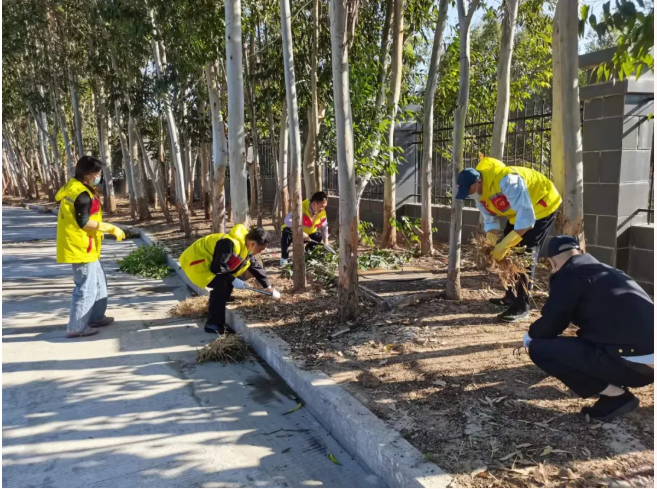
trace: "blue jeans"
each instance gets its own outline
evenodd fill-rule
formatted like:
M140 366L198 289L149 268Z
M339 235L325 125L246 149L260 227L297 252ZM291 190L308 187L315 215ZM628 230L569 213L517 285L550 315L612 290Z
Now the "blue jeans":
M88 323L98 321L104 317L107 306L107 288L105 275L99 260L89 263L72 265L75 287L72 297L72 301L69 322L67 326L67 332L80 332L88 328Z

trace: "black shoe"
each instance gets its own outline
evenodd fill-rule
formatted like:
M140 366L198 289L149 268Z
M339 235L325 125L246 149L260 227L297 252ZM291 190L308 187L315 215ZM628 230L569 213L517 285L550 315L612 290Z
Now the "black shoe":
M639 399L630 392L626 390L621 396L609 396L601 395L598 401L592 406L582 408L581 412L584 416L588 414L591 419L608 422L618 417L628 413L636 409L639 405Z
M529 317L529 313L528 308L524 307L519 307L515 305L511 305L506 311L496 316L500 321L507 322L515 322L520 321Z
M495 298L489 299L489 303L497 307L502 307L507 308L512 305L515 299L516 298L506 296L505 297L499 298Z
M226 332L226 328L225 325L218 326L218 325L209 324L205 323L204 330L206 333L220 335L224 334Z

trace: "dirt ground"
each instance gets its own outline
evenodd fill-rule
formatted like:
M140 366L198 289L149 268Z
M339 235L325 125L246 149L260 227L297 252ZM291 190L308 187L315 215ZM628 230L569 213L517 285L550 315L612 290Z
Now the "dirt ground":
M532 320L538 316L547 288L547 269L540 268L534 311L526 322L514 324L496 323L496 308L488 303L489 298L501 295L502 290L496 277L475 269L466 245L462 273L463 300L450 302L442 297L446 277L447 247L439 244L435 258L415 260L408 265L423 268L432 274L420 282L380 284L379 293L431 290L435 296L389 312L362 297L358 319L345 324L337 319L337 292L310 284L306 293L293 294L291 281L280 277L276 265L281 253L277 246L262 255L274 285L285 294L279 303L245 291L236 291L236 306L250 319L267 325L291 345L294 355L305 362L305 369L324 371L438 465L455 476L454 487L654 487L654 386L632 390L642 400L640 409L612 423L588 422L579 415L580 408L594 401L575 398L561 382L547 376L532 364L520 341ZM138 225L152 233L179 254L188 243L175 226L163 226L162 218ZM204 221L201 208L192 222L198 236L209 232L209 223ZM109 219L118 224L131 222L124 202L120 203L123 214Z

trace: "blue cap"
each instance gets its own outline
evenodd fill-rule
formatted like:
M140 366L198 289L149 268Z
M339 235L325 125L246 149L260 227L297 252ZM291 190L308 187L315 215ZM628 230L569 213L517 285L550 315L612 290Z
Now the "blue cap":
M455 198L461 200L466 199L470 192L470 188L474 183L478 181L481 175L478 171L473 168L466 168L459 173L457 179L457 190Z
M561 235L553 238L549 241L548 246L548 257L551 258L557 255L566 251L575 249L580 250L581 249L578 241L575 237L567 235Z

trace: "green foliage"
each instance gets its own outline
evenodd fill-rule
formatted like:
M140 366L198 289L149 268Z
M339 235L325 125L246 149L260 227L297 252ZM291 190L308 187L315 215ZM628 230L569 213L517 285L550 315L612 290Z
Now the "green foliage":
M167 265L166 254L162 245L157 244L155 245L144 245L134 250L127 256L123 259L118 261L119 269L123 272L146 278L162 279L174 271Z
M399 220L393 217L390 220L390 224L393 226L403 235L407 245L414 247L418 247L420 243L420 235L422 234L421 227L421 219L417 218L413 220L406 216L402 216ZM437 228L433 227L431 229L432 233L437 232Z
M374 246L373 235L374 225L370 222L361 220L358 224L358 234L359 242L364 245L372 247Z
M398 269L412 259L414 255L412 252L405 250L379 249L374 249L370 252L358 255L358 266L360 270L365 270L377 268L392 269Z

